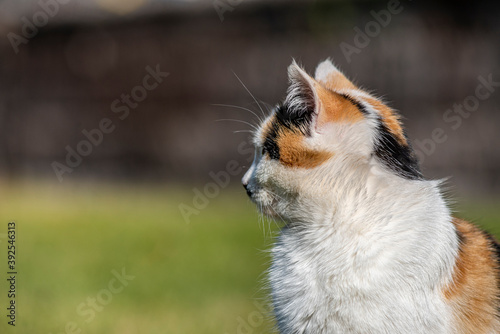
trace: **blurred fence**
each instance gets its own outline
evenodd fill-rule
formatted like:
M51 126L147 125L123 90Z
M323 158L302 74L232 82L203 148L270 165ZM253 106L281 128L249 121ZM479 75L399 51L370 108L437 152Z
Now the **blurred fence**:
M219 119L253 120L252 114L241 109L213 105L224 104L248 108L260 113L259 107L235 76L234 72L258 100L273 105L283 98L286 90L286 68L294 57L311 73L319 61L329 56L356 82L381 96L402 113L410 137L422 160L425 174L433 179L452 175L459 192L498 193L500 189L500 135L498 129L500 122L500 43L500 2L458 2L425 4L413 1L289 1L211 1L205 2L155 1L139 3L127 13L111 13L82 1L59 0L57 12L44 23L40 2L32 2L28 11L14 11L26 4L4 3L2 9L12 11L0 28L0 158L0 173L5 176L44 176L57 180L54 161L68 167L61 172L62 178L112 177L120 179L146 179L195 182L209 177L209 172L223 170L229 160L234 159L247 166L248 150L237 148L248 140L245 133L232 134L234 130L250 129L244 124ZM81 153L79 162L70 150ZM68 153L75 168L67 165Z

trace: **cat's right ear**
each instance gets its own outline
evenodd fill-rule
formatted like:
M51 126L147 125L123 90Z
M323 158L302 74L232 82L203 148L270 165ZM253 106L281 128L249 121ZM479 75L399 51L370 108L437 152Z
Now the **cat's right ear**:
M315 74L315 79L319 82L326 88L330 90L337 91L345 89L358 89L339 69L328 59L319 64L316 69Z

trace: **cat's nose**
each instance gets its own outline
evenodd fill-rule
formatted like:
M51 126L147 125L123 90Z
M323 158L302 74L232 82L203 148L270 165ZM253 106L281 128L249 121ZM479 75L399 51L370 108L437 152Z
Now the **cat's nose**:
M244 187L246 191L248 196L251 197L252 195L252 193L250 189L249 188L247 183L243 183L243 187Z

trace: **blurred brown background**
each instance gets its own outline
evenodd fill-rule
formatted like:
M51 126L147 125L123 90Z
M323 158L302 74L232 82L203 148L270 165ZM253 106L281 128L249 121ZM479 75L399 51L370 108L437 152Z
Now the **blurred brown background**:
M465 1L435 2L401 1L385 27L376 21L373 11L381 15L395 5L392 1L153 1L141 0L113 1L54 0L50 1L0 1L0 173L5 178L43 177L58 182L52 162L64 163L68 145L74 149L85 138L81 131L97 128L104 117L110 119L115 127L71 173L65 173L63 179L141 180L198 183L208 179L210 171L224 170L228 160L235 159L248 166L248 154L238 153L238 145L248 139L248 133L232 133L250 127L242 123L217 120L230 118L255 123L255 116L241 109L213 105L224 104L248 108L260 113L259 108L233 73L237 75L259 101L273 105L284 97L287 84L286 69L294 57L312 74L317 63L329 56L354 81L381 96L402 113L408 133L415 147L422 151L424 174L430 178L453 177L450 183L457 194L499 195L500 189L500 133L500 87L494 87L489 97L475 106L473 97L480 82L479 76L500 83L500 3L493 1ZM148 67L170 73L157 87L151 90L122 121L111 104L143 83ZM443 119L448 109L465 102L472 103L474 111L453 121ZM367 28L372 29L362 47L356 47L356 35ZM446 141L429 143L435 128ZM346 43L358 50L347 58L342 50ZM40 3L52 3L45 11Z

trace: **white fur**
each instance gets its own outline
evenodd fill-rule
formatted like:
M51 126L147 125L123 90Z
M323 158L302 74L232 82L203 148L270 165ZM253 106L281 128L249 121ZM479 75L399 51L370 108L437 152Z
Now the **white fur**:
M374 137L372 120L368 119L354 124L332 124L316 130L305 142L312 148L331 151L334 157L314 169L284 167L280 162L261 155L261 144L257 138L255 161L242 180L253 193L252 199L264 213L282 220L286 223L272 251L273 261L269 273L274 309L281 334L349 334L406 333L410 334L453 333L451 311L445 302L442 290L450 283L458 249L458 243L450 213L440 193L438 181L407 180L384 168L371 154ZM329 62L320 64L315 77L320 78L336 68ZM364 93L349 92L362 99Z

